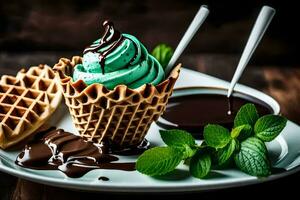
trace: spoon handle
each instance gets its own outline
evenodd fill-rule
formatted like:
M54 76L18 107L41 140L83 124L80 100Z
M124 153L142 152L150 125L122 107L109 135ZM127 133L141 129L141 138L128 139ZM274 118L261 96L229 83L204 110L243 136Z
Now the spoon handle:
M182 53L201 25L202 25L209 13L209 11L206 5L202 5L198 11L192 22L185 33L177 47L167 66L165 71L167 75L168 74L169 74L173 67L174 67L175 63L178 59Z
M245 48L243 52L236 70L234 75L231 81L230 86L228 90L227 97L230 97L235 86L237 82L242 74L252 55L258 45L264 34L273 17L275 14L275 9L272 8L268 6L264 6L261 10L253 28Z

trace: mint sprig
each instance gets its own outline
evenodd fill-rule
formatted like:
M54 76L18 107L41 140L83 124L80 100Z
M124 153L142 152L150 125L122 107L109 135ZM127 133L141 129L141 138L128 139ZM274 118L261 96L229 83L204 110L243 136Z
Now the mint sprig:
M169 146L177 149L183 153L183 159L189 158L189 157L193 156L196 151L196 142L192 135L187 132L183 130L167 130L169 131L164 130L160 130L160 133L161 137L165 144Z
M158 44L153 50L151 54L157 59L164 69L165 69L171 58L174 52L173 49L169 46L165 44Z
M199 145L190 133L182 130L161 130L160 132L162 139L167 146L165 147L155 147L144 152L138 159L136 165L136 169L141 173L152 176L162 175L173 171L183 160L185 164L189 164L189 169L192 176L199 178L203 178L209 174L210 170L214 168L226 167L228 163L232 163L242 171L250 175L261 177L271 175L271 168L267 149L264 142L269 142L277 137L286 125L287 121L284 117L275 115L266 115L259 118L258 112L253 104L245 104L238 112L234 120L234 125L231 131L217 124L208 124L204 129L204 141Z

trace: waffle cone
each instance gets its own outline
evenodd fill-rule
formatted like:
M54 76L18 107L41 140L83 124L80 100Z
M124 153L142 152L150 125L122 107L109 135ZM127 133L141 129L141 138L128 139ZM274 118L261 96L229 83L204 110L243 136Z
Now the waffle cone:
M165 109L169 97L173 91L173 87L179 75L181 65L176 66L168 78L156 86L150 84L146 84L136 89L131 89L124 85L120 85L109 91L104 85L98 83L87 86L81 79L73 83L71 76L75 65L83 62L81 57L76 56L70 60L63 58L59 60L59 63L54 66L62 90L73 121L81 136L91 141L99 143L104 139L107 139L117 146L133 146L139 144L144 138L152 122L158 119Z
M58 106L62 98L61 93L57 86L56 81L54 81L55 75L54 71L49 67L45 65L39 65L41 66L32 67L27 70L23 69L18 72L17 76L13 76L3 75L0 80L0 147L4 149L20 142L33 134L50 116Z

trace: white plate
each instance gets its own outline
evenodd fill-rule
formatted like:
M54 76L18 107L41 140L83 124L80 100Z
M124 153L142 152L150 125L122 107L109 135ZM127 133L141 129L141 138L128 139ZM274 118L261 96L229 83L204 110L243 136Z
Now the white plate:
M300 139L299 135L300 127L292 122L288 121L287 125L280 136L276 138L273 142L267 144L274 167L285 168L287 171L275 174L263 179L249 176L237 170L231 169L220 171L216 170L211 173L210 177L201 180L191 177L188 173L187 169L182 165L170 175L158 179L146 176L141 174L136 171L130 172L115 170L107 170L99 169L91 171L80 178L69 178L59 171L43 170L33 170L24 168L17 166L14 162L19 152L7 152L0 149L0 170L9 174L25 179L54 186L74 189L96 191L119 192L168 192L197 191L222 188L232 187L257 183L276 179L300 171ZM221 80L200 73L185 69L182 69L180 77L175 87L196 86L208 86L227 87L228 83ZM55 126L71 132L76 132L66 107L62 105L52 118L52 122ZM236 90L266 99L275 105L279 105L272 98L256 90L238 84ZM162 143L158 133L158 126L153 123L146 138L154 145L161 145ZM135 156L121 157L119 162L135 161ZM101 176L109 177L110 181L102 181L97 179Z

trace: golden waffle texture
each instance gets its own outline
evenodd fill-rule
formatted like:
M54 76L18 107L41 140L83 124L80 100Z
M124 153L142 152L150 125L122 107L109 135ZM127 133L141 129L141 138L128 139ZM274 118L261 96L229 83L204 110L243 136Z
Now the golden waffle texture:
M179 75L181 65L176 66L168 78L156 86L146 84L136 89L131 89L124 85L120 85L111 90L106 89L106 87L98 83L87 86L81 79L73 83L71 76L74 68L78 63L82 63L82 57L74 56L71 61L63 57L54 67L57 72L57 76L60 81L61 88L74 123L81 136L91 141L99 143L104 139L110 140L113 144L121 146L131 146L138 145L144 138L152 122L158 119L165 109L169 97L172 93L174 85Z
M43 65L32 67L27 70L23 69L15 76L3 75L0 80L0 147L4 149L13 145L21 141L34 133L49 117L53 113L60 103L62 95L55 80L55 73L49 66Z

